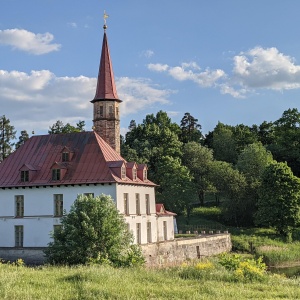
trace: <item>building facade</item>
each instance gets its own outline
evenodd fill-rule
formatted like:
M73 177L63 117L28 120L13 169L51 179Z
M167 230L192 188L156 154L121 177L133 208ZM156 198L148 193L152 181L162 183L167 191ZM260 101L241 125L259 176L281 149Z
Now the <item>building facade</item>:
M103 194L110 195L113 199L119 211L124 217L134 236L135 243L145 244L174 239L174 214L165 210L163 206L156 207L155 198L155 184L147 179L147 165L128 162L120 156L120 129L119 106L121 102L117 94L107 40L105 24L101 57L95 98L91 101L94 107L93 121L94 125L94 130L90 132L33 136L0 164L0 247L3 254L3 250L41 248L46 247L51 240L51 232L60 224L62 215L68 212L72 204L79 194L91 194L95 196Z

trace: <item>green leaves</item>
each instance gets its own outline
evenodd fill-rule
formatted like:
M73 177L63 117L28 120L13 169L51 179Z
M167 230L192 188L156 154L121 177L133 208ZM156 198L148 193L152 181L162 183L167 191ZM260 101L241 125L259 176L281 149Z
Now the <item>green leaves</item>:
M71 265L76 264L99 263L108 262L113 265L122 266L129 266L135 261L140 262L144 260L139 249L135 249L131 244L132 240L132 235L128 231L127 226L123 218L119 213L111 197L103 195L94 198L90 196L79 195L72 206L69 213L62 218L62 226L61 230L53 232L54 241L50 243L48 248L45 252L48 262L52 264L64 264Z

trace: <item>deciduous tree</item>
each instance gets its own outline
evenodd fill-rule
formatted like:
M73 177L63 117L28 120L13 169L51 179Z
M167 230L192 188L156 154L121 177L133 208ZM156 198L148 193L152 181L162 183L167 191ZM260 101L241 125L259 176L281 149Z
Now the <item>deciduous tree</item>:
M96 197L79 195L72 206L69 213L63 216L61 222L62 228L53 232L53 242L50 242L45 252L48 262L52 264L63 264L68 265L94 263L110 263L116 266L128 266L144 262L141 252L137 246L132 245L132 235L128 231L124 218L119 213L111 197L103 195Z
M275 227L279 233L283 234L288 237L290 236L292 229L300 225L300 179L292 174L293 173L286 163L278 162L268 165L262 175L262 183L259 191L258 210L256 214L256 224L260 226L268 226Z

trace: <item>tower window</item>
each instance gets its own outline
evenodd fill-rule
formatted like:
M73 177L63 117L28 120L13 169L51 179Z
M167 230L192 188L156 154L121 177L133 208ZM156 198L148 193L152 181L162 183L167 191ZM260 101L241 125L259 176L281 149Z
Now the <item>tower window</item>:
M113 114L113 107L111 104L109 107L109 115L112 116Z
M102 118L103 117L103 113L104 111L103 106L100 106L99 109L99 114Z

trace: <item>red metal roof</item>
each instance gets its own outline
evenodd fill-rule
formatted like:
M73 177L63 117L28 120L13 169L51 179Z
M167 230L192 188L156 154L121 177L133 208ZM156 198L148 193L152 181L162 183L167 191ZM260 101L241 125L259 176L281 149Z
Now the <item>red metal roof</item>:
M139 178L132 180L129 178L122 179L116 175L111 165L116 166L121 161L128 163L95 132L82 132L80 133L57 134L37 136L33 136L14 152L5 159L0 165L0 187L14 187L29 186L50 185L73 184L100 183L112 183L116 182L120 183L156 186L154 183L148 180L144 181ZM57 181L52 181L52 169L55 165L55 169L60 166L66 167L66 172L61 180ZM62 162L62 151L67 148L73 153L70 162ZM21 182L21 170L27 170L31 173L30 182Z
M104 32L101 56L97 84L96 93L94 98L91 102L93 103L97 101L106 100L115 100L121 102L121 101L118 97L116 88L115 84L113 71L108 44L106 34L106 32Z
M161 214L161 216L166 215L175 216L178 214L165 210L165 209L163 204L156 204L156 213L159 217Z

